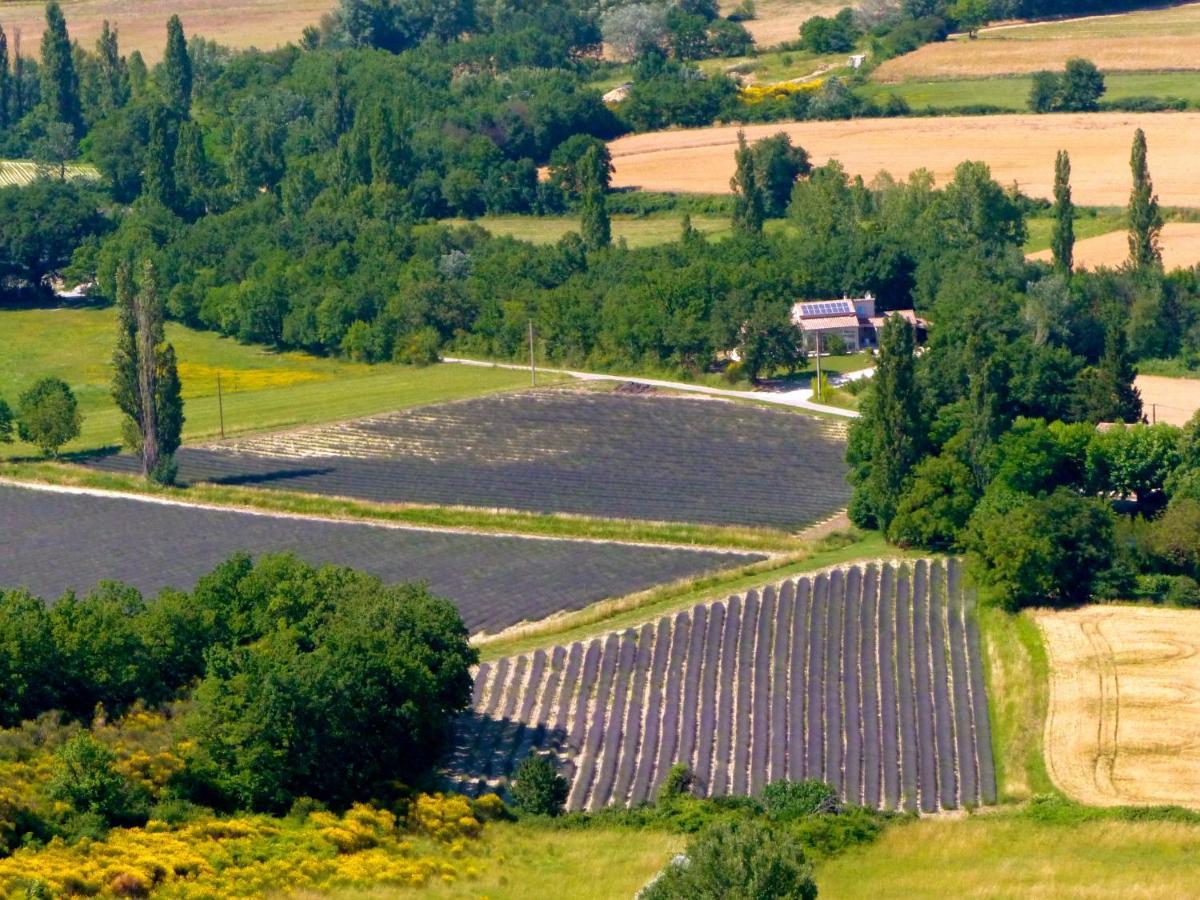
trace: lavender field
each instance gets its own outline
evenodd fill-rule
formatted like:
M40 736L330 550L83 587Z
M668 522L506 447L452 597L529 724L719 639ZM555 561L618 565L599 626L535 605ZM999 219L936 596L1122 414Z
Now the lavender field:
M661 583L757 560L758 556L601 543L500 537L391 528L377 525L294 518L146 502L118 497L79 495L0 486L0 587L23 587L51 601L66 591L87 592L102 579L122 581L150 594L168 586L189 590L200 577L235 552L264 553L290 551L314 564L332 563L361 569L390 583L426 580L434 593L454 601L470 630L495 632L513 624L579 608L606 597L624 595Z
M846 802L877 808L929 812L996 802L996 787L974 595L963 590L958 562L859 566L803 578L666 617L635 630L480 665L475 681L472 711L461 717L447 773L452 782L471 793L497 786L531 750L554 750L571 785L568 808L579 810L651 800L671 764L682 762L695 772L697 793L708 796L757 794L771 780L815 778L831 783Z
M843 439L835 426L804 415L716 400L555 389L494 396L409 410L336 425L270 435L201 448L184 448L178 455L181 478L349 497L378 502L410 502L581 514L600 517L797 528L821 519L847 505ZM131 472L137 465L128 455L97 459L97 467Z

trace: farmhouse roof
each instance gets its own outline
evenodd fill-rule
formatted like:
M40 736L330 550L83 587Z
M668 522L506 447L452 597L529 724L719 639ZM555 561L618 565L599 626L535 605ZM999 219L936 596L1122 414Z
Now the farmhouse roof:
M861 320L853 313L848 314L818 317L805 317L800 322L801 328L806 331L811 331L844 328L858 328Z

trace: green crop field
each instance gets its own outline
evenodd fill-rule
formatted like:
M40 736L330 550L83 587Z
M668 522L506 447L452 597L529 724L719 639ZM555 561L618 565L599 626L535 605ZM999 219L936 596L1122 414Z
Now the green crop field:
M281 354L169 322L166 335L177 351L185 401L185 440L194 441L218 436L220 425L216 376L221 376L226 434L283 428L353 417L526 386L530 377L524 372L462 366L402 367L384 364L373 366L291 352ZM41 377L56 376L68 382L76 392L84 417L82 436L64 449L68 452L117 445L121 437L121 418L109 395L110 358L115 337L116 322L114 309L71 308L0 311L0 396L13 406L20 392ZM29 455L30 447L19 444L0 445L0 456Z
M1074 225L1075 236L1077 241L1099 236L1125 227L1124 215L1122 211L1110 209L1080 210ZM1051 238L1054 221L1050 216L1030 217L1026 222L1028 230L1025 252L1029 254L1049 249L1051 245Z
M462 219L447 220L445 224L457 226L476 224L497 237L510 237L538 244L553 244L571 231L579 232L580 224L578 216L542 216L508 215L504 216L486 216L470 221ZM611 218L613 241L625 240L630 247L644 247L675 241L681 236L682 214L665 213L642 217L615 215ZM726 237L731 231L730 220L725 217L692 216L692 226L709 237Z
M947 109L984 105L1015 111L1025 111L1032 82L1031 76L933 80L916 80L887 84L873 82L862 87L859 92L865 97L878 100L894 95L904 99L914 110ZM1121 101L1136 97L1177 98L1185 100L1192 106L1200 105L1200 78L1193 72L1148 72L1144 73L1115 73L1106 76L1105 101Z

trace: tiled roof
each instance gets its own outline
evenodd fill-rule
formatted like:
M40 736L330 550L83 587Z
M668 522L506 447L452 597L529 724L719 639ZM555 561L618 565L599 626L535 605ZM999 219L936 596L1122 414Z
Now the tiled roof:
M844 328L848 329L859 327L860 321L856 315L852 314L831 316L803 318L799 323L800 327L806 331Z

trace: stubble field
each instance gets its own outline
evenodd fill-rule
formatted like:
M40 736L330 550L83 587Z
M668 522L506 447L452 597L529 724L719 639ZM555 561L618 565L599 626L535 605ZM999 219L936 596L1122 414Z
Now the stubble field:
M1105 71L1195 70L1198 64L1194 50L1200 34L1200 4L1192 3L1166 9L1156 9L1051 22L1006 24L982 30L974 41L965 36L925 46L914 52L885 62L875 72L876 81L893 82L919 78L955 78L990 75L1021 74L1062 67L1069 58L1085 57Z
M1129 197L1129 150L1136 128L1146 131L1151 172L1161 203L1174 206L1200 206L1200 183L1194 177L1194 136L1200 128L1200 113L1155 114L1095 113L1089 114L975 116L910 119L877 119L759 125L743 128L749 142L783 131L810 153L816 165L836 158L852 176L860 175L869 180L885 169L900 178L919 168L928 169L943 186L959 163L967 159L987 161L996 180L1035 197L1051 197L1055 154L1063 148L1071 152L1073 197L1079 205L1123 206ZM619 139L609 144L615 166L614 187L697 193L729 193L739 127L720 127L647 133Z
M1076 801L1098 806L1170 804L1200 808L1200 749L1195 738L1200 726L1200 613L1175 609L1095 606L1069 612L1039 614L1037 620L1045 637L1051 665L1050 698L1045 747L1048 770L1057 787Z
M432 591L455 602L470 630L494 633L519 622L539 620L556 612L579 609L595 601L636 592L655 585L755 561L762 556L604 543L500 537L417 530L145 502L124 497L59 493L0 485L0 587L23 587L50 601L67 591L88 592L101 580L119 580L149 595L169 586L190 590L201 577L235 552L263 553L292 552L313 564L340 564L368 572L389 583L427 581Z
M759 48L763 48L798 39L800 26L808 19L815 16L833 16L846 4L837 0L758 0L755 6L755 18L743 23ZM740 5L740 0L721 0L720 7L722 15L727 15Z
M315 23L336 4L331 0L137 0L136 4L124 0L71 0L62 4L71 37L87 49L92 48L105 20L118 28L122 52L127 55L138 49L151 65L161 57L166 39L166 22L173 13L179 15L188 35L199 35L237 49L255 47L266 50L298 40L305 26ZM0 5L0 23L8 34L11 48L15 32L21 31L23 52L35 54L45 23L43 2L7 2Z
M1128 232L1122 228L1111 232L1077 241L1074 248L1074 261L1077 268L1094 269L1101 267L1117 268L1127 262L1129 257ZM1161 246L1164 266L1168 271L1178 268L1190 268L1200 263L1200 223L1182 222L1171 222L1164 226L1161 236ZM1052 259L1052 251L1044 250L1030 255L1032 259L1047 261Z

